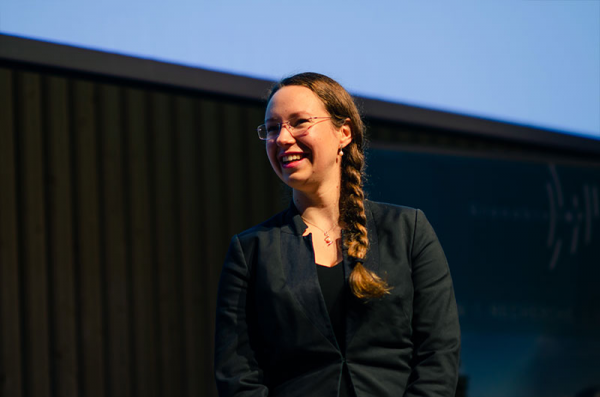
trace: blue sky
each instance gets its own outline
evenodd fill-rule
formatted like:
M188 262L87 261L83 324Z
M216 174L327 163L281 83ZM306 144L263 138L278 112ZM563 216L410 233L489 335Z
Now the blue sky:
M298 2L259 0L218 2L212 1L115 1L91 2L68 0L5 0L0 3L0 32L124 54L274 80L299 71L317 71L334 77L354 93L363 96L589 136L600 139L600 1L594 0L401 1L308 1Z

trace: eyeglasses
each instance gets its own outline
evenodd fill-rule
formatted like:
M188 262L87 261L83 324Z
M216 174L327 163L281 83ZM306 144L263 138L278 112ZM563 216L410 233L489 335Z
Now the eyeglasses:
M275 139L279 134L284 126L286 126L290 134L295 137L302 135L315 125L319 123L332 118L333 117L309 117L305 118L298 118L293 120L282 122L283 123L270 122L260 125L257 129L258 135L261 140L268 140Z

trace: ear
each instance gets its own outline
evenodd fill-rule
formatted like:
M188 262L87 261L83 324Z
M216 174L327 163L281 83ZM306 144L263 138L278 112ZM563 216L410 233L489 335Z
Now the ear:
M352 140L352 133L351 122L349 118L347 118L342 126L339 131L340 133L340 146L343 148L347 146Z

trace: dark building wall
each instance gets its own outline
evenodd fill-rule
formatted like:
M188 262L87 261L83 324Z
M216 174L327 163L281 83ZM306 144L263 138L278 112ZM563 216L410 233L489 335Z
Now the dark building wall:
M263 116L262 105L104 82L9 67L0 68L0 277L1 311L0 388L2 396L213 396L212 354L216 287L222 261L231 235L261 221L287 205L254 130Z
M273 173L254 129L263 120L264 103L184 90L6 63L0 69L0 396L215 396L212 363L216 287L221 266L231 235L265 219L288 205L285 191ZM545 161L582 156L547 149L371 119L367 121L374 146L391 148L399 145L411 151L447 151L466 154L532 157Z

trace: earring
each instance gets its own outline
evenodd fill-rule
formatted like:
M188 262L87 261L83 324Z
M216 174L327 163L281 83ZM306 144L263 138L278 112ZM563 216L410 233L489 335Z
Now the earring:
M338 152L339 155L343 156L344 153L341 145Z

